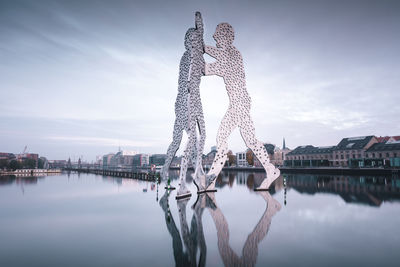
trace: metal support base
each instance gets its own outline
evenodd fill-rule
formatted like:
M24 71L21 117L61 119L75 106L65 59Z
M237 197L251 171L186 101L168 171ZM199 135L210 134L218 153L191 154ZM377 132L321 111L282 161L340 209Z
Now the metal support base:
M197 194L200 194L212 192L217 192L217 190L215 189L211 189L209 190L205 190L197 191Z
M254 191L270 191L270 188L255 188Z
M185 194L179 195L177 195L176 197L177 201L179 199L190 198L192 194L190 192Z
M165 189L170 190L175 190L177 188L170 186L172 187L167 187L166 185Z

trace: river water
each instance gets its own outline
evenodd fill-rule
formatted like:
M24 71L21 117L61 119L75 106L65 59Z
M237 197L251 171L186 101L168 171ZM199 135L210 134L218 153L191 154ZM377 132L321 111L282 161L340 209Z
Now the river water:
M189 174L186 182L194 194L189 200L175 201L176 190L169 192L164 189L165 181L160 184L135 180L74 173L32 178L0 177L0 266L398 266L400 261L400 179L395 177L308 175L282 175L276 182L270 192L254 192L253 188L262 182L263 174L247 172L224 172L217 180L217 192L198 196ZM178 186L177 173L171 172L172 184Z

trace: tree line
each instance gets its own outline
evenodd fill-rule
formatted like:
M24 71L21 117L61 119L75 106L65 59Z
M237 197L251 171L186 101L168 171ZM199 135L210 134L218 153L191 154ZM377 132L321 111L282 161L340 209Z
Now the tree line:
M0 169L14 170L21 169L28 169L43 168L44 164L44 160L40 159L39 158L36 166L36 160L32 159L25 159L21 161L19 161L15 159L9 160L5 159L1 159L0 162Z

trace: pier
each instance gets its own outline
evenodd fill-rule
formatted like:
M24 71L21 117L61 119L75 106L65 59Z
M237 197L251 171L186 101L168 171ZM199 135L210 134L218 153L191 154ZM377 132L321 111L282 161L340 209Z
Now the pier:
M160 177L158 173L143 170L137 171L115 170L94 169L74 168L66 168L62 170L69 171L71 171L81 173L89 173L93 174L106 176L110 176L135 179L147 181L157 181Z

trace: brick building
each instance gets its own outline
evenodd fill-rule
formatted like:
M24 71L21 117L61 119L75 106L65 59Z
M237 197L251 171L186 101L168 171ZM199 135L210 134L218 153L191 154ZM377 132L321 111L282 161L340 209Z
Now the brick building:
M305 146L300 146L286 154L286 160L284 161L284 165L290 167L326 167L333 166L333 157L332 152L335 146L319 147L315 147L311 145L307 145Z

